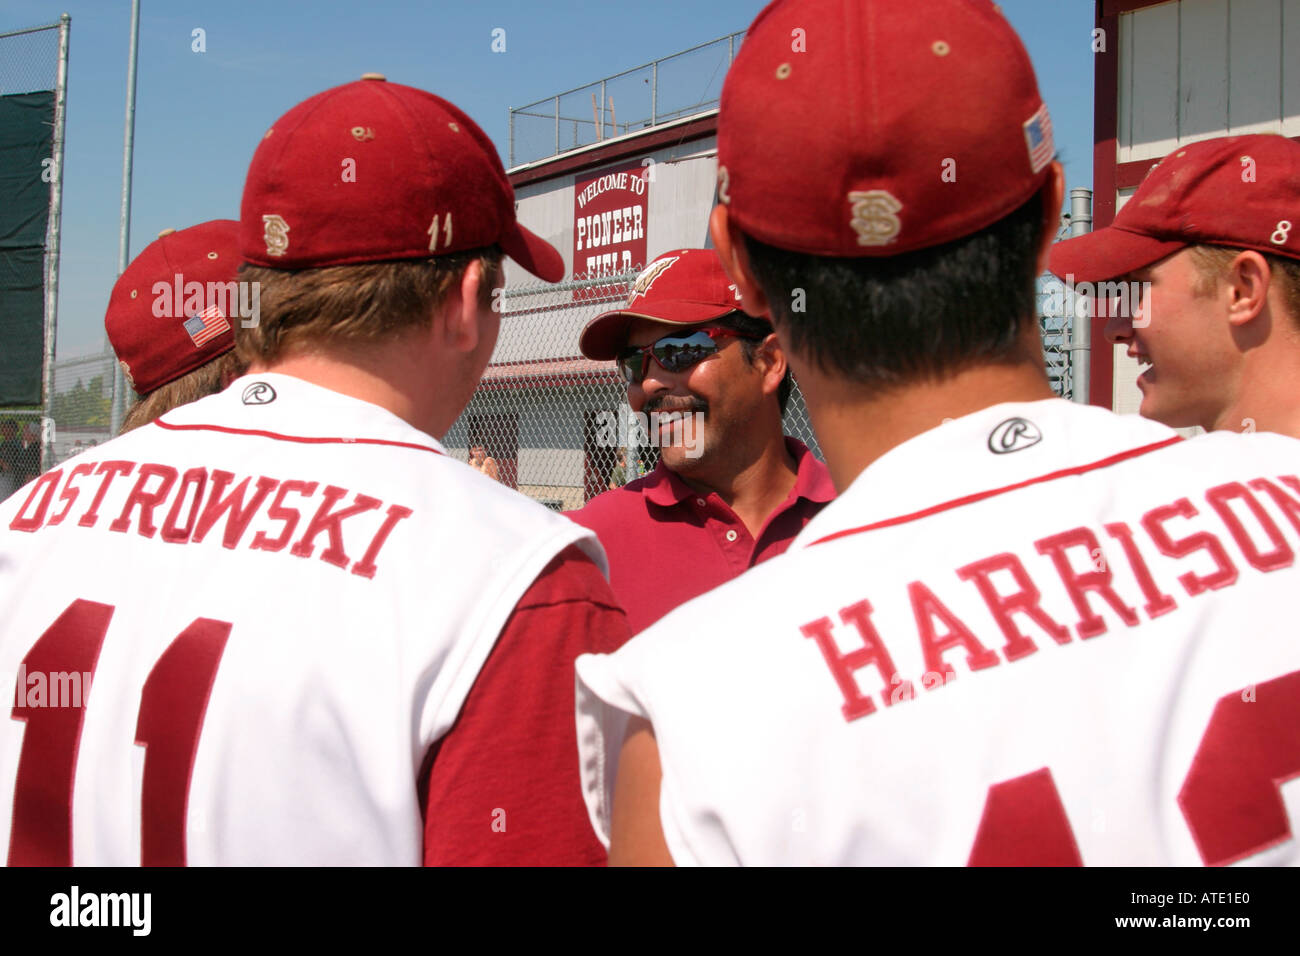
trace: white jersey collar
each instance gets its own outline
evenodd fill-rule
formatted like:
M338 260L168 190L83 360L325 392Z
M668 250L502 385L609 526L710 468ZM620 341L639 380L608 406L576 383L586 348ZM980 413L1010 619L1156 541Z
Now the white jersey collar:
M941 424L898 445L867 467L840 496L806 525L791 547L805 547L836 531L889 520L944 505L974 495L981 495L1085 466L1155 444L1180 439L1172 428L1135 416L1119 416L1107 410L1054 398L1037 401L1002 403Z
M242 376L222 392L166 413L157 423L163 427L194 429L206 426L255 432L263 431L290 438L337 439L344 443L361 440L388 442L426 447L443 454L447 452L437 439L414 427L382 407L282 373L259 373Z

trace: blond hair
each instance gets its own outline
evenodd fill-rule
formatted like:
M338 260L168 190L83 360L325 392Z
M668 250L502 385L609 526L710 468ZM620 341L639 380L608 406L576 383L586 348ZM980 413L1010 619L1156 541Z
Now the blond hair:
M289 349L326 344L365 344L428 322L434 310L445 302L471 262L479 261L485 278L480 287L480 305L486 309L492 305L493 290L504 254L498 246L424 259L377 262L288 271L243 264L240 268L241 280L259 283L259 321L253 328L235 328L236 350L245 362L270 362L284 355Z
M175 380L169 382L138 398L127 413L119 430L119 435L146 424L175 408L222 391L226 383L242 375L246 364L232 351L228 351Z
M1243 249L1231 247L1204 245L1190 246L1192 263L1198 274L1200 280L1192 291L1196 296L1207 296L1212 295L1218 284L1226 275L1230 265ZM1295 328L1300 328L1300 261L1291 258L1262 253L1271 270L1271 282L1277 284L1284 305Z

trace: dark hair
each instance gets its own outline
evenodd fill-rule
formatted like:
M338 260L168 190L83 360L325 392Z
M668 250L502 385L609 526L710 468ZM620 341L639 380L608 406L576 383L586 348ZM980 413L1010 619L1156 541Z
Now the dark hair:
M732 329L755 338L743 338L739 340L746 360L752 365L759 343L774 331L771 325L766 319L751 316L744 312L736 310L709 324ZM779 386L777 394L780 414L784 415L792 388L793 381L791 372L787 364L786 373Z
M1036 314L1035 269L1043 225L1043 194L1041 190L1009 215L980 231L947 244L890 257L839 258L804 254L780 249L743 236L751 267L782 329L783 344L809 359L822 370L870 388L884 388L945 375L976 364L1012 362L1023 323Z

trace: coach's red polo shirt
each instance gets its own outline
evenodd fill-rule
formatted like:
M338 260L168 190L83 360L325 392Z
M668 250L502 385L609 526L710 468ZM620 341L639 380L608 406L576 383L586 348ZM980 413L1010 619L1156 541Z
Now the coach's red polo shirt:
M836 495L826 466L798 439L784 438L797 467L797 478L789 496L767 519L756 540L729 506L715 493L699 494L661 462L651 473L620 488L600 494L582 508L566 516L596 533L609 558L611 588L626 610L633 634L641 631L679 605L734 578L752 566L783 552L805 524Z

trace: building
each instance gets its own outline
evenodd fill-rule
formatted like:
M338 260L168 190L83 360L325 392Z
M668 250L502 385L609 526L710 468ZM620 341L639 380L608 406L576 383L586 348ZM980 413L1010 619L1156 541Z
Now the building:
M618 448L626 447L632 472L639 458L648 471L658 455L630 423L623 382L611 364L582 358L576 346L581 329L595 315L625 303L630 282L649 260L672 248L709 246L708 220L715 198L717 108L723 77L744 35L737 33L577 89L511 111L509 170L521 220L562 251L570 281L546 285L509 263L500 340L474 399L443 441L451 452L463 457L478 443L497 460L501 481L560 511L576 508L607 487ZM801 397L795 395L787 415L787 432L814 445Z

